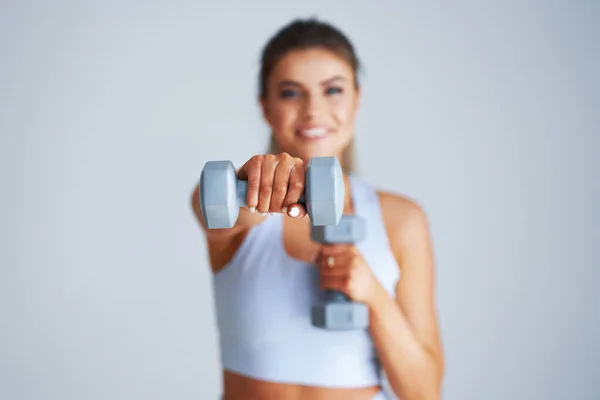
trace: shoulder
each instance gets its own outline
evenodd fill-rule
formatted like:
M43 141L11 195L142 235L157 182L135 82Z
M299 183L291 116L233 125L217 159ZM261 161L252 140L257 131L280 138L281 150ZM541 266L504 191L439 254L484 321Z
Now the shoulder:
M420 247L429 247L429 226L428 217L422 205L416 200L408 196L390 192L391 191L378 190L377 192L381 207L382 215L392 250L397 259L402 260L404 255L410 250L415 250Z
M409 227L414 227L415 225L427 223L427 215L422 205L415 199L408 196L381 190L378 190L377 193L380 203L384 220L392 225L397 230L403 230Z

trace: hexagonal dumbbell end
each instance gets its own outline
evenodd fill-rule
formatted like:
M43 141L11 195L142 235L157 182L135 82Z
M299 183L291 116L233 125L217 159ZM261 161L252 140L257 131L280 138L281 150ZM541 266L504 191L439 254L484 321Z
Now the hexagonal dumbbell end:
M337 224L341 217L343 212L345 196L345 188L342 169L337 157L315 157L310 160L307 166L307 171L305 185L305 191L306 207L313 226L318 226L333 225Z
M203 218L208 228L212 229L227 228L233 227L237 220L240 206L245 203L245 194L241 200L238 192L243 191L243 185L240 185L234 165L231 161L208 161L201 172L199 192L200 190L200 207Z
M355 215L342 215L337 224L331 224L323 226L315 226L311 227L310 235L312 240L318 243L325 244L352 244L364 240L366 237L366 221L362 217Z
M312 308L312 322L313 326L330 330L342 330L365 329L369 326L369 316L367 304L345 301L333 301L315 306Z

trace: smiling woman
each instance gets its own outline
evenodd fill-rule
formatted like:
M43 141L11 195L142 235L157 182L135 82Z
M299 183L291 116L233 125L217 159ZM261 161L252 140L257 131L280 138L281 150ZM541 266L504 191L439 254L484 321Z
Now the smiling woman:
M352 172L354 168L353 139L354 125L360 94L358 78L360 63L351 43L342 33L331 25L314 21L298 21L281 30L264 48L259 87L261 103L265 118L272 128L272 133L269 153L277 154L283 151L305 159L320 155L329 155L331 148L341 149L340 154L336 154L342 163L345 171ZM328 134L328 140L337 140L336 144L319 141L319 148L309 139L322 138ZM290 141L291 138L305 139L301 141ZM304 141L305 146L297 146Z
M247 207L242 207L234 227L225 229L208 229L199 206L199 187L193 192L192 203L198 220L206 235L212 271L224 377L224 398L228 400L253 399L385 399L382 385L384 373L394 394L403 399L439 399L444 366L434 299L434 264L426 214L415 201L393 193L377 190L354 173L353 144L355 117L360 103L359 62L351 43L339 30L327 23L311 19L293 21L274 35L263 49L259 99L265 119L272 130L271 148L267 154L253 156L238 170L238 179L248 180ZM345 192L343 214L362 217L368 236L358 244L318 244L311 240L311 224L299 199L304 189L306 168L312 157L335 156L342 163ZM311 323L311 307L321 301L322 289L338 290L348 299L365 305L369 313L368 326L344 332L324 329Z

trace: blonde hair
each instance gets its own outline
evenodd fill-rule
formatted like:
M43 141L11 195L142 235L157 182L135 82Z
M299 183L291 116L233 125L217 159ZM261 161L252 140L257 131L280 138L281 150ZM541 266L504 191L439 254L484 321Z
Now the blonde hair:
M342 159L338 161L340 161L342 168L345 173L355 173L356 171L355 141L353 137L348 145L347 145L342 154ZM270 154L277 154L283 151L275 138L274 134L271 134L268 152Z

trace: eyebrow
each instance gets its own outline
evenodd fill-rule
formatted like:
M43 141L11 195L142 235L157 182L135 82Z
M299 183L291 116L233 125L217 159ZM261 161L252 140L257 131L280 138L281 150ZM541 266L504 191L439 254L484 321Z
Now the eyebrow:
M348 79L342 76L334 76L332 77L327 79L321 82L321 85L327 85L339 80L345 81ZM291 80L282 80L284 81L280 81L278 85L281 86L301 86L301 84L295 81Z

